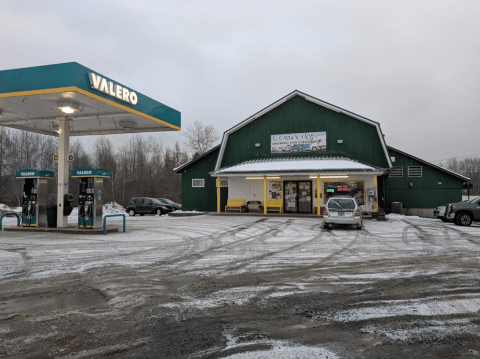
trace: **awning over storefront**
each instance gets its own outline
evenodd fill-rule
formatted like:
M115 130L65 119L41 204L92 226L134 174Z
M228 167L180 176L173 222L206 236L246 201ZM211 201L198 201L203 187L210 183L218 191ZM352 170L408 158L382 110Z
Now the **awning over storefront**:
M227 176L242 176L256 174L274 174L297 175L327 173L356 173L375 174L379 175L384 173L384 169L379 168L361 163L345 157L332 157L328 156L308 157L284 157L266 158L251 160L232 166L219 169L211 173L212 177Z

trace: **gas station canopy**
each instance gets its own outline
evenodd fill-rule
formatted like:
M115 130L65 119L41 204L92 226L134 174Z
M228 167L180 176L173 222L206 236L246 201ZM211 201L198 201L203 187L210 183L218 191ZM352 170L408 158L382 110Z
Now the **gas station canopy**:
M182 117L179 112L167 106L75 62L66 63L10 70L0 71L0 125L48 135L58 136L59 125L56 119L63 117L69 118L69 136L76 136L180 130Z
M68 227L68 211L71 195L68 190L69 174L69 136L99 135L180 130L181 116L179 112L75 62L19 69L0 71L0 125L22 130L58 137L57 226L61 228ZM28 226L46 225L45 214L41 211L46 203L45 189L31 188L39 183L24 184L24 206L32 212L27 214ZM101 170L97 173L92 169L84 168L74 173L83 177L110 177L109 171ZM95 202L95 206L100 207L93 211L98 219L85 228L93 228L101 224L101 204ZM34 169L17 172L17 178L26 178L42 174ZM95 187L88 190L98 190L98 201L100 201L103 178L94 178ZM42 219L37 223L35 212L42 214ZM31 210L35 204L38 210ZM37 198L39 192L43 195Z

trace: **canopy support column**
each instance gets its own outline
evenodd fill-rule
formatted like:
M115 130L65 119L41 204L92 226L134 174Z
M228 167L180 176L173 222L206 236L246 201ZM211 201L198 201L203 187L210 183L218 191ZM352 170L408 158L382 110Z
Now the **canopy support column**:
M377 179L377 175L374 175L373 178L373 182L375 193L375 198L376 196L374 203L374 212L378 212L378 207L377 202L378 204L378 198Z
M264 208L264 214L267 214L267 181L266 176L263 176L263 190Z
M69 171L69 164L68 160L69 152L69 124L70 120L65 117L57 118L59 124L59 128L58 135L59 133L58 160L58 174L57 205L57 228L64 228L68 227L68 216L63 216L64 204L64 198L67 193L68 195Z
M220 183L221 185L221 181L220 177L217 177L217 213L219 214L221 210L221 188Z
M320 216L321 212L320 199L320 177L317 173L316 184L316 194L317 212L317 216Z

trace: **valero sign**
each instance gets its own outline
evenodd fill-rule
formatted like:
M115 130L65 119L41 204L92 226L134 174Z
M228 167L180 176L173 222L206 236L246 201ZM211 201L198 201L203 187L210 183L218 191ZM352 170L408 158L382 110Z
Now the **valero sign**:
M136 105L138 102L138 97L136 93L120 85L106 79L101 76L94 73L89 73L91 88L104 93L112 97L133 105Z

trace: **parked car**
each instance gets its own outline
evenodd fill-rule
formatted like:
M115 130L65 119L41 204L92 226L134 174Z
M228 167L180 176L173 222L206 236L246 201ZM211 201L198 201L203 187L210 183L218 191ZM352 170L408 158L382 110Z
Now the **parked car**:
M171 208L166 207L163 203L154 198L142 197L137 197L131 199L127 206L125 211L131 216L136 216L134 215L139 214L142 216L146 214L154 214L159 215L167 214L172 212Z
M446 217L446 213L445 215L446 210L446 206L440 206L435 208L433 213L435 217L443 221L444 222L449 222L449 221Z
M361 229L363 223L362 218L362 214L358 203L355 198L346 196L334 196L329 199L324 209L323 216L323 226L325 229L329 229L331 224L350 225L355 225L358 230Z
M182 206L183 205L174 202L166 198L157 198L160 202L171 207L174 211L177 210L181 210Z
M446 208L447 215L447 219L453 221L456 225L465 226L470 226L474 222L480 222L480 197L467 201L449 204Z

